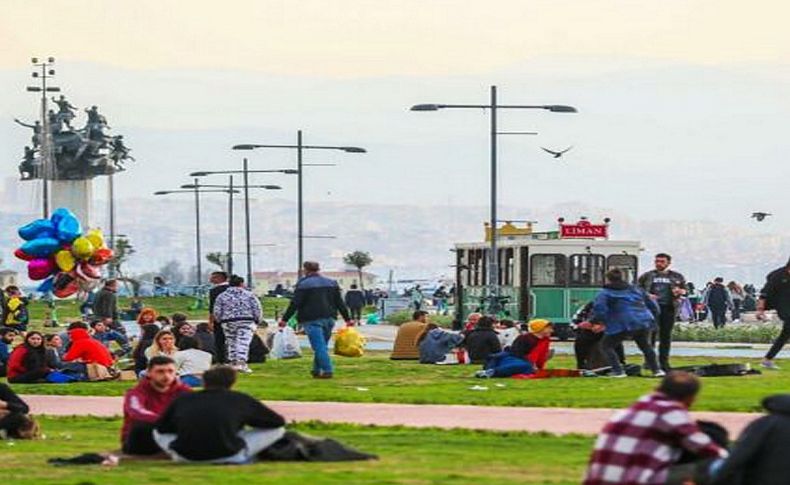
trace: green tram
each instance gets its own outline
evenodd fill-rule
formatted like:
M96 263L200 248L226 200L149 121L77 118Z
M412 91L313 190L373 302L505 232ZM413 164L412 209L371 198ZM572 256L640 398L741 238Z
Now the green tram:
M533 232L531 222L524 227L516 227L511 221L496 230L498 238L499 280L503 311L512 319L523 321L533 318L545 318L554 322L557 336L563 340L573 335L568 324L578 309L595 297L604 282L605 271L615 267L623 269L633 283L637 279L640 243L636 241L617 241L608 239L608 218L604 224L594 225L584 219L575 224L565 224L563 219L559 219L560 230L545 232ZM487 293L488 273L487 269L491 230L486 224L486 241L475 243L459 243L455 245L456 261L456 309L458 321L464 321L469 314L483 308Z

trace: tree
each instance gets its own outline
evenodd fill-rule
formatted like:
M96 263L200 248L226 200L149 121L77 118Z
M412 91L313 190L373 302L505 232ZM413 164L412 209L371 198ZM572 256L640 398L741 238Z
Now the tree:
M205 257L208 262L217 266L223 271L227 269L227 265L228 259L226 253L218 252L210 252L205 255Z
M136 252L131 244L129 239L125 237L116 238L113 250L114 255L113 259L109 263L119 275L122 275L121 265L127 261L130 256Z
M369 266L373 261L368 252L360 251L358 250L347 254L342 258L345 264L356 268L358 273L358 279L361 290L364 288L362 273L363 268Z

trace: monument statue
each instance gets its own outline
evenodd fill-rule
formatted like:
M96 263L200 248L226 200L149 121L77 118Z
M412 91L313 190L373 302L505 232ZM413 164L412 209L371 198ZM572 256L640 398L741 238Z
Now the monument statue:
M52 99L59 111L49 110L47 115L50 149L50 174L47 178L51 180L88 180L101 175L110 175L125 170L125 161L135 159L129 155L131 149L126 146L121 135L110 136L105 133L111 129L105 116L101 114L95 105L85 110L88 118L84 127L80 129L72 128L72 122L76 117L77 108L62 95ZM19 167L22 180L41 179L43 174L41 146L43 131L40 121L30 124L14 119L17 124L33 130L32 147L25 147L24 157Z

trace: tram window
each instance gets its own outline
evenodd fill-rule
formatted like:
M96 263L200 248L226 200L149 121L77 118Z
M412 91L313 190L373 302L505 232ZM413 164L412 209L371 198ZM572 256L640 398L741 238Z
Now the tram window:
M636 284L637 272L637 257L632 255L622 254L608 255L607 266L608 271L617 267L624 272L625 280Z
M602 286L604 282L605 256L596 254L579 254L570 256L570 286Z
M512 286L514 283L513 279L514 277L514 252L513 248L508 248L500 252L499 284L507 286Z
M566 286L566 259L564 255L558 254L536 254L531 257L531 268L530 272L531 276L531 286Z

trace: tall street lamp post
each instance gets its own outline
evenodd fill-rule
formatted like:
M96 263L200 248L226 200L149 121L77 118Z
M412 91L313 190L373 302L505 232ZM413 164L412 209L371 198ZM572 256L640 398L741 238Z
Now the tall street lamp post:
M59 87L47 86L47 80L55 77L55 70L51 68L55 61L54 57L49 57L46 59L32 58L31 63L34 68L40 68L40 72L36 69L32 74L33 78L40 80L41 86L27 86L26 90L29 92L41 93L41 119L39 127L38 142L40 145L40 155L41 165L39 174L42 180L42 209L43 218L49 218L49 191L48 180L53 177L50 172L52 167L51 158L51 137L48 114L47 99L47 93L60 91Z
M200 286L202 278L202 259L201 240L200 217L200 194L205 193L227 193L232 196L233 191L230 189L211 189L201 190L197 184L197 179L195 179L195 187L191 190L167 190L154 192L154 195L160 196L173 194L190 193L194 193L195 209L195 232L196 254L196 284ZM231 220L229 213L229 222Z
M490 245L488 259L488 312L496 316L501 307L501 303L499 287L499 260L497 252L497 156L497 136L503 134L514 134L498 132L497 123L498 109L538 109L558 113L573 113L577 112L575 107L564 105L508 105L498 104L497 97L497 86L490 86L490 104L418 104L411 107L411 111L437 111L443 109L490 109L491 114L490 127L490 220L489 224L490 236Z
M248 285L252 285L252 271L250 241L249 189L254 188L268 190L279 190L282 188L277 185L249 185L247 175L245 172L243 190L244 194L245 210L245 216L246 222L245 226L247 257L247 281ZM230 192L229 203L228 263L228 273L232 275L233 267L233 192ZM181 189L214 188L223 188L233 191L234 187L233 175L229 175L229 185L203 184L199 184L196 178L194 184L181 185ZM215 173L227 173L236 171L228 171L226 172L193 172L191 175L195 177Z
M364 148L352 146L333 146L305 145L303 142L303 135L302 130L297 130L297 141L296 145L271 144L239 144L232 147L235 150L252 150L260 148L274 148L295 149L297 152L297 172L298 176L297 185L297 216L298 262L297 275L301 275L304 258L304 222L303 199L303 181L304 167L317 164L307 164L303 163L303 150L337 150L349 153L367 153Z

